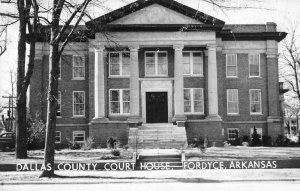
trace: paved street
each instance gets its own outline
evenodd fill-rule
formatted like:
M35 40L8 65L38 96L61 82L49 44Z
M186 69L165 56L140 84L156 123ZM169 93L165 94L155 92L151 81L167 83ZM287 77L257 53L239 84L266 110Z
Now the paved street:
M241 191L266 190L278 191L276 190L293 190L298 187L299 188L300 183L296 184L292 182L282 182L261 182L256 184L247 182L245 183L223 183L219 184L209 183L204 184L192 183L150 183L146 184L142 183L130 184L126 183L110 184L75 184L71 185L67 184L59 184L54 185L50 184L22 185L5 185L0 187L1 191L33 191L38 190L57 191L61 190L66 191L82 191L80 190L97 191L101 190L104 191L120 191L120 189L125 191L129 190L140 191L144 190L151 191L168 190L172 191L193 190L215 190L230 191L237 190Z

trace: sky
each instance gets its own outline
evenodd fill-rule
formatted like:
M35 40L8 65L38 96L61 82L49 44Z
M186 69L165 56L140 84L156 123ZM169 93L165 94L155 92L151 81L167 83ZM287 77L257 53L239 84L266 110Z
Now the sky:
M276 22L278 31L283 31L288 32L288 28L292 25L298 23L300 28L300 0L225 0L231 3L225 5L243 5L246 3L250 6L255 7L255 8L229 10L221 10L205 3L201 0L177 0L178 2L198 10L212 16L222 20L227 24L266 24L266 22ZM0 57L0 100L4 95L8 95L10 87L9 83L10 81L9 72L9 68L16 69L17 51L17 42L18 36L17 25L16 25L9 28L8 35L8 49L6 53ZM110 10L116 9L134 1L135 0L106 0L105 6ZM107 13L108 10L94 10L93 15L95 17L101 16L102 14ZM0 12L6 11L4 6L0 5ZM225 1L223 0L217 0L220 1Z

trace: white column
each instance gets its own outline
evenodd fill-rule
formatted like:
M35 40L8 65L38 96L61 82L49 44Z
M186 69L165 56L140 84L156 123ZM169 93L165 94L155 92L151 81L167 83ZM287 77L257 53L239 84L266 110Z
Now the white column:
M106 119L105 116L105 89L104 82L105 78L104 71L104 51L105 47L103 46L98 46L95 50L95 68L94 73L95 71L94 78L94 84L95 96L94 94L95 100L95 115L94 119L98 120L99 119Z
M174 121L184 121L186 120L186 116L184 114L184 96L183 89L184 91L183 76L183 66L182 59L183 61L182 53L183 45L174 45L173 47L175 51L174 60L174 69L175 67L174 76L174 98L175 116L173 120Z
M216 45L209 45L207 46L208 50L208 79L208 105L209 109L208 118L212 119L213 118L220 119L220 117L218 113L218 80L217 69L216 50Z
M131 114L130 119L131 120L134 122L139 122L140 120L140 115L139 110L140 106L139 101L140 96L139 85L139 73L138 54L139 46L137 45L132 45L134 46L129 46L130 52L130 116Z

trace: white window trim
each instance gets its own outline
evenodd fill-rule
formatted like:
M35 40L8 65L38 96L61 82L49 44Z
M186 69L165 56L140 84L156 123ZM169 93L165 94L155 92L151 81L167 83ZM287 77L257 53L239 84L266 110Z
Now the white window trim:
M168 52L166 51L145 51L144 54L144 59L145 75L147 77L156 77L158 76L163 77L167 77L168 75ZM159 76L158 71L158 53L166 53L167 63L167 71L165 75L161 74ZM154 53L155 61L155 74L153 75L148 75L147 73L147 69L146 64L147 66L146 59L146 54L148 53Z
M73 131L73 142L81 143L85 142L85 131ZM84 140L82 141L75 141L75 136L74 136L77 132L79 135L79 133L83 134L83 136Z
M86 100L85 95L85 91L73 91L72 96L73 94L73 103L72 101L73 107L73 117L85 117L85 98ZM75 97L74 94L78 92L80 93L83 92L84 98L84 103L83 101L84 106L83 109L84 107L83 115L75 115L75 111L74 113L75 109L74 104Z
M184 88L184 90L190 90L191 98L191 112L185 112L183 113L188 115L191 114L200 114L200 115L204 114L204 109L205 111L204 105L205 107L204 101L204 97L203 88ZM203 111L198 112L194 112L194 89L200 89L200 90L202 94L202 100L199 101L202 101L203 105Z
M61 91L58 91L58 99L59 97L60 94L60 101L59 99L56 100L61 102L58 102L60 107L59 106L60 116L57 116L57 118L62 118L62 113L61 106L62 98ZM58 110L57 109L57 111L58 111Z
M61 143L61 131L57 131L55 132L58 133L59 132L59 141L56 141L56 137L57 137L55 134L55 143Z
M239 115L239 96L238 89L227 89L226 95L227 97L227 114L230 115ZM238 109L237 113L230 113L228 107L229 109L229 98L228 94L229 96L229 91L230 91L233 90L237 91L237 111Z
M229 136L229 130L237 130L239 135L239 132L240 134L239 128L227 128L227 139L231 141L235 140L236 139L231 139Z
M85 69L86 71L85 62L86 62L85 57L84 55L73 55L72 58L72 80L85 80ZM83 77L74 77L74 67L75 69L74 64L75 66L74 58L77 57L82 57L83 61L83 65L84 63L83 67L84 69L83 73Z
M109 69L109 77L117 78L120 77L130 77L130 75L123 75L123 58L122 54L125 53L129 53L130 56L130 51L110 51L109 53L108 51L108 55ZM112 75L111 72L110 54L112 54L113 53L118 53L119 55L119 66L120 74L118 75Z
M261 101L262 93L261 89L253 89L249 89L249 101L250 111L250 115L262 115L262 102ZM260 112L252 112L251 109L251 91L256 91L254 90L258 91L257 90L260 92Z
M183 53L189 53L190 55L189 60L190 60L189 64L190 62L190 70L189 74L182 74L185 76L197 77L201 77L205 76L203 74L204 57L203 55L204 55L202 51L183 51ZM193 62L193 53L201 53L202 60L202 64L201 73L199 74L193 74L194 63Z
M125 90L129 90L130 92L130 89L126 88L128 89L109 89L109 112L111 116L118 116L123 115L121 116L126 116L130 115L130 111L129 113L124 113L123 110L123 91ZM120 113L112 113L111 110L111 91L119 91L120 93ZM130 99L129 102L130 104Z
M237 61L237 54L226 54L226 78L238 78L238 67L237 64L238 66ZM228 56L235 56L236 64L236 76L229 76L228 73L228 69L227 71L228 67Z
M248 58L249 72L249 78L261 78L261 73L260 58L260 54L252 54L248 54ZM259 71L259 75L257 76L251 76L250 73L250 56L252 55L253 56L254 55L258 55L258 61Z

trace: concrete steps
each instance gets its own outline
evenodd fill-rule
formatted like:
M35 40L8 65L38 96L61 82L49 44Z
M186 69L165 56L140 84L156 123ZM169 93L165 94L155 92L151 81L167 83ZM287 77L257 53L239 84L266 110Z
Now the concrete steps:
M129 135L129 139L128 143L130 148L137 149L180 149L184 147L187 143L187 141L185 127L179 127L175 125L167 123L165 124L143 124L143 126L136 128L130 128Z
M137 161L137 167L138 169L147 170L161 170L167 168L171 170L182 169L181 155L179 154L155 154L155 153L151 155L139 155L139 157Z

